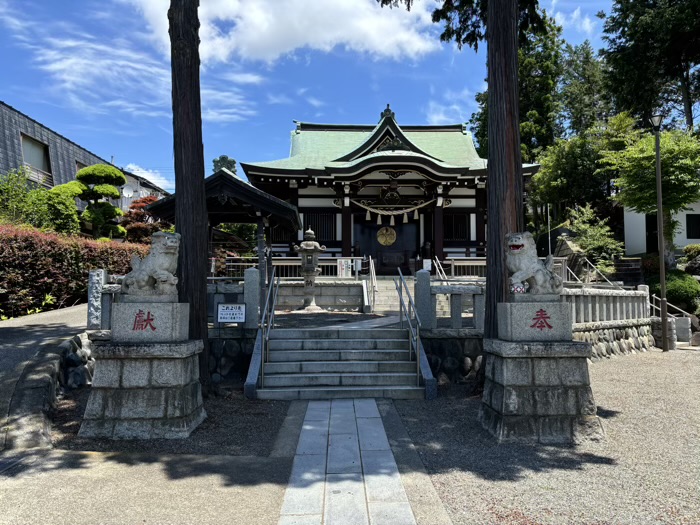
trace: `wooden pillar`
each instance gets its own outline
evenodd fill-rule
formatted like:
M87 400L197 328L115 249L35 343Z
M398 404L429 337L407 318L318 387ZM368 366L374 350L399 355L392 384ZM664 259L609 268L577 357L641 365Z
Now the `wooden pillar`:
M352 256L352 214L350 206L344 206L342 209L342 215L341 222L342 226L341 230L342 236L342 257L348 257Z
M484 248L486 244L486 226L487 204L487 196L485 188L476 188L476 242L479 248Z
M444 214L444 208L441 206L436 206L433 215L434 256L441 261L444 259L443 247L444 245L444 222L443 218Z

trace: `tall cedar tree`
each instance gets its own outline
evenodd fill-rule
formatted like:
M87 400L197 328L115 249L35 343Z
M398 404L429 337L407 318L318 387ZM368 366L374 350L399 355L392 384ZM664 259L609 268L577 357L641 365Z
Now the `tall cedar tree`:
M199 71L200 63L198 30L200 26L198 16L199 0L171 0L168 13L171 48L172 92L176 202L175 222L177 231L182 235L179 254L178 275L179 300L190 303L190 338L204 340L204 349L200 356L200 379L205 395L209 389L209 355L207 313L207 283L208 225L204 181L204 166Z
M508 277L505 265L504 238L507 232L523 231L523 185L518 112L518 36L522 40L528 27L533 24L541 25L542 21L536 10L538 0L443 0L442 5L433 12L433 21L446 23L440 39L447 41L454 40L460 47L466 44L476 49L485 34L488 43L489 129L488 138L490 150L488 160L489 174L487 186L488 223L487 252L488 259L485 321L484 334L485 338L497 338L496 308L498 302L506 302ZM383 5L405 5L410 9L413 0L377 0Z
M612 114L612 106L609 94L604 83L604 72L603 61L596 56L591 43L587 40L576 47L566 43L564 55L564 65L561 84L561 104L563 116L570 135L580 136L594 125L597 121L603 121Z
M618 111L630 111L645 122L656 112L668 113L676 109L684 116L686 130L692 130L694 125L694 106L700 99L700 0L664 0L650 1L615 0L610 14L606 16L602 13L598 15L605 18L604 32L608 47L602 51L609 68L609 89L613 92Z
M558 86L562 76L562 59L563 41L561 37L562 28L542 11L543 24L542 28L528 28L527 34L518 51L519 85L519 110L521 145L521 153L525 162L532 163L542 151L553 144L563 133L559 120L560 109ZM479 156L488 157L488 90L475 95L479 108L470 118L470 127L478 143Z

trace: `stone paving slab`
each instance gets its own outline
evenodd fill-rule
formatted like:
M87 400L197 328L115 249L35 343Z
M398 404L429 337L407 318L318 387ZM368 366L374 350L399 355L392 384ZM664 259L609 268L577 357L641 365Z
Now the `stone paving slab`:
M361 473L354 473L350 474L326 474L326 500L324 516L325 525L369 525L369 519L367 513L367 507L365 499L363 477Z
M329 435L328 444L328 457L327 474L358 473L362 473L362 468L358 438L357 433L353 434L333 434Z
M286 491L278 525L416 525L416 519L402 482L400 472L390 446L375 399L335 399L331 401L310 401L307 407L288 486Z
M362 451L371 450L390 450L389 444L382 422L381 418L358 418L357 423L360 442L360 447Z

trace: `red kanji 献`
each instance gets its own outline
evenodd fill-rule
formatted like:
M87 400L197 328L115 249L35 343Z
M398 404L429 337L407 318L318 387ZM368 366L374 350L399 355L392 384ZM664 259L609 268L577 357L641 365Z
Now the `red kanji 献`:
M132 331L143 331L150 327L152 331L157 330L153 323L154 318L149 310L146 314L140 308L135 317L133 328Z
M553 328L548 321L550 317L544 309L539 309L536 313L535 317L533 319L534 323L529 327L536 328L540 330L547 329L551 329Z

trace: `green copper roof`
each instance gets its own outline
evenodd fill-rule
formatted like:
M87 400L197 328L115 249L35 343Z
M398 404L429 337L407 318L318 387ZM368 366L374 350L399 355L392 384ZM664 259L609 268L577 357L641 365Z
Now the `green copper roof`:
M346 166L353 163L337 160L360 148L366 141L369 149L362 156L369 155L375 140L386 132L391 117L384 117L377 126L328 125L297 123L297 129L291 132L291 150L289 158L267 162L243 163L248 167L280 169L319 169ZM437 164L447 167L459 167L482 171L486 166L486 161L478 156L470 133L464 130L462 124L447 126L410 126L403 128L398 126L406 139L410 142L407 146L417 149L438 160ZM393 126L397 125L392 119ZM419 153L415 155L426 156Z

